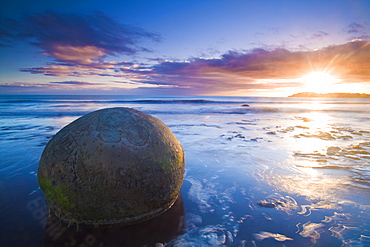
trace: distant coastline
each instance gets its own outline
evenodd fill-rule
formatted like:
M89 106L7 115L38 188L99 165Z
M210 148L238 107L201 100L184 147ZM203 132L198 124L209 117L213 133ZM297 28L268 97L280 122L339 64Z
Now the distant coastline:
M298 93L288 96L289 97L314 97L331 98L370 98L370 94L360 93L323 93L304 92L300 92L302 93Z

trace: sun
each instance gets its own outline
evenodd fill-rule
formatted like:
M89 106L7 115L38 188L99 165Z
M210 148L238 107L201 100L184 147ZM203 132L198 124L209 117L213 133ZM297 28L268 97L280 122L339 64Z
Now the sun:
M335 92L336 86L336 84L342 81L341 79L338 79L328 73L320 71L313 71L300 78L300 82L304 83L304 87L305 91L309 92L320 93L326 93Z

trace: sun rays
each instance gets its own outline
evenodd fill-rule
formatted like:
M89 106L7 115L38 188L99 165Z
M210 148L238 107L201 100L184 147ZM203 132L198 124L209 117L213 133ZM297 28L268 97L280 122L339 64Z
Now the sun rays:
M343 80L336 78L328 73L321 71L313 71L300 78L300 82L304 84L305 91L309 92L320 93L326 93L335 92L336 90L337 83L339 83Z

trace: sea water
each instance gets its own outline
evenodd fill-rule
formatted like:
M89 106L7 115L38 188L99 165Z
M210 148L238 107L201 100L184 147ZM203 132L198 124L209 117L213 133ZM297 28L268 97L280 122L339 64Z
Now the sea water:
M235 97L164 97L120 96L0 96L0 246L156 246L238 246L370 246L370 99L287 98ZM186 159L186 171L180 198L171 209L159 217L144 223L128 227L97 229L79 228L65 225L48 212L48 205L37 181L37 171L39 159L45 146L52 136L64 126L88 112L108 107L131 107L159 118L169 127L183 145Z

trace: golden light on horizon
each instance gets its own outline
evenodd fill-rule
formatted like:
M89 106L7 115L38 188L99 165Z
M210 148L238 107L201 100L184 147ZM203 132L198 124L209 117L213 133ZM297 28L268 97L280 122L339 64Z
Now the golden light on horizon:
M320 93L331 93L336 92L337 85L336 84L341 82L342 80L336 78L328 73L321 71L313 71L300 78L300 83L301 81L304 85L305 91L309 92Z

